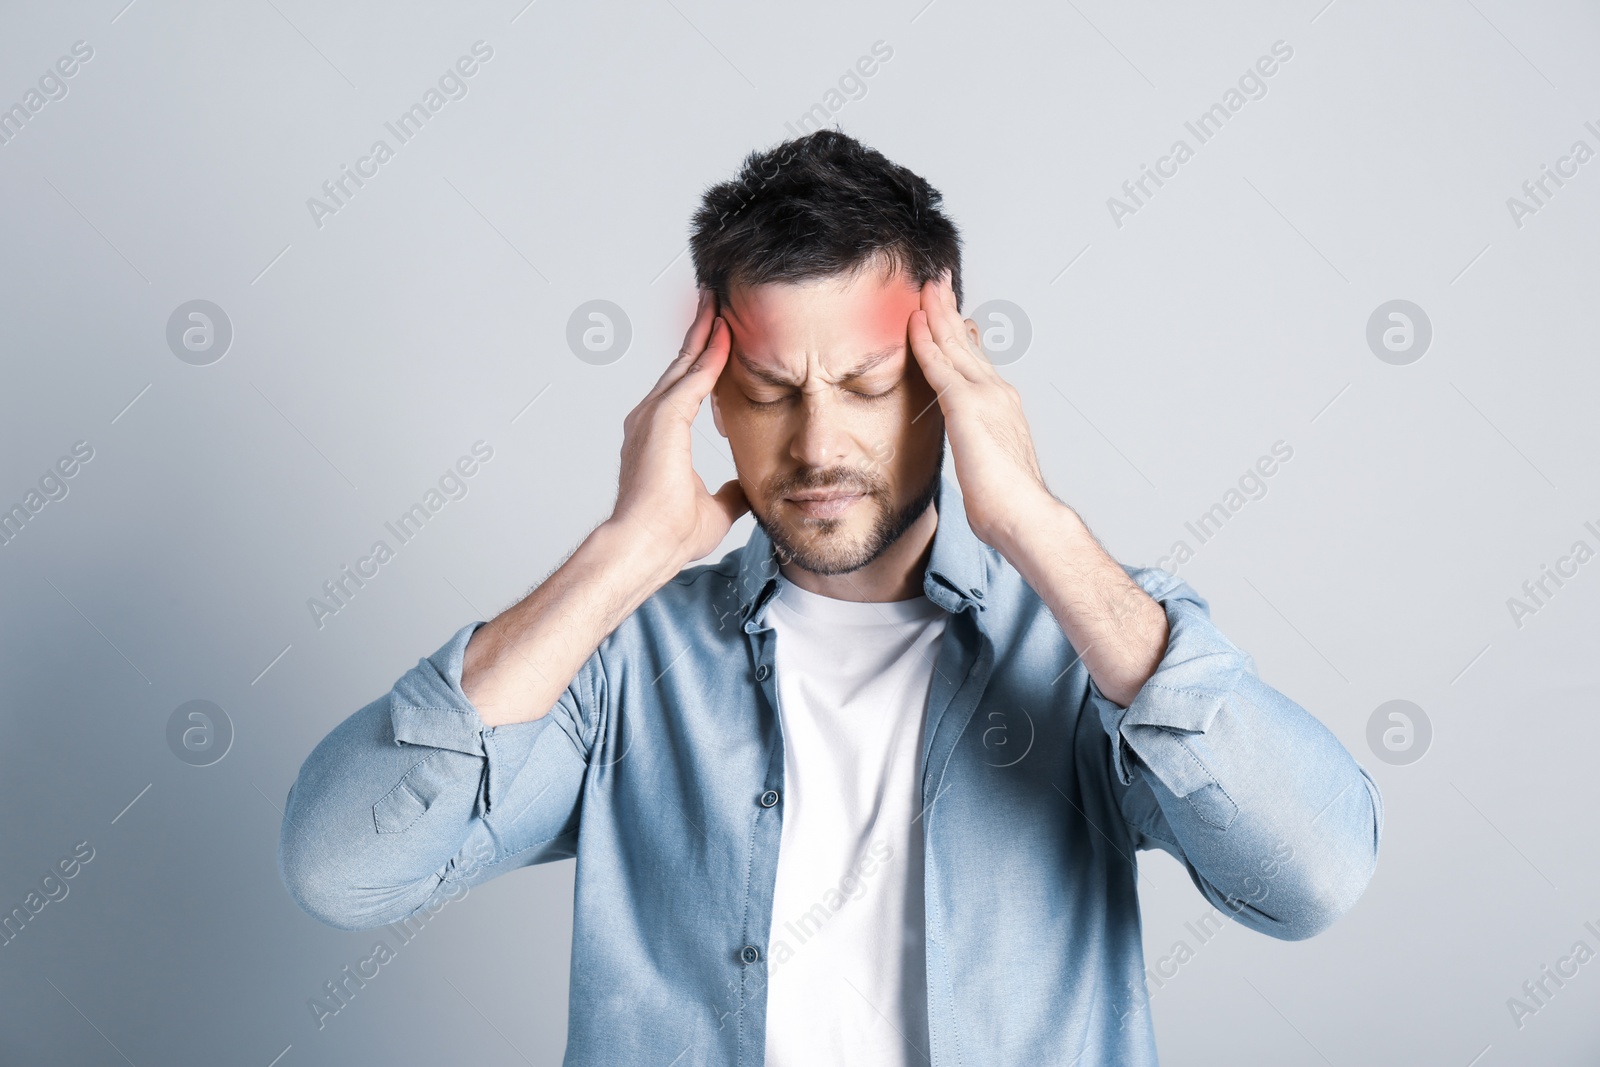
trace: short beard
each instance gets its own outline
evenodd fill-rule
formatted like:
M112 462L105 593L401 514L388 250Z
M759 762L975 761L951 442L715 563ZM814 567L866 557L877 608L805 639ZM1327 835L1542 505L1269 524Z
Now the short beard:
M937 497L942 481L945 442L942 434L933 474L922 490L904 507L895 512L880 508L877 521L870 530L859 550L847 554L821 553L793 543L779 525L765 520L752 510L756 522L773 543L780 564L790 562L810 573L829 576L851 573L871 564L892 546L924 513ZM816 527L818 540L825 540L844 520L825 520ZM875 503L879 498L874 494L867 498Z

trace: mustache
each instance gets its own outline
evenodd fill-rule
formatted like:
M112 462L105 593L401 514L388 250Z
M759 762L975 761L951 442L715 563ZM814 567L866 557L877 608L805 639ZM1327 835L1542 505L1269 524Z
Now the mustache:
M876 495L880 486L860 472L844 467L822 471L804 472L776 481L772 486L774 496L785 496L797 492L813 490L844 489L868 495Z

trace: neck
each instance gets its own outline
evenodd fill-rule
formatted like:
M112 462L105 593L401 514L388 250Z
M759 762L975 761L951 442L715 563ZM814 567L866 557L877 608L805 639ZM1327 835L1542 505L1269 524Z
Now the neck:
M834 575L823 575L804 570L791 562L779 565L782 576L802 589L835 599L859 602L890 602L911 599L923 594L924 575L932 552L932 544L938 520L937 507L931 502L921 516L875 560L856 571Z

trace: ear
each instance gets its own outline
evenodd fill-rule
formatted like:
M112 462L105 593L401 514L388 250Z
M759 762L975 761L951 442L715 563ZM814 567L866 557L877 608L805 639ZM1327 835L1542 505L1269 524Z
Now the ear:
M714 423L719 434L725 438L728 436L724 426L720 408L719 393L722 381L720 376L708 395Z
M981 350L981 341L980 332L976 323L972 318L965 319L968 335L972 343Z

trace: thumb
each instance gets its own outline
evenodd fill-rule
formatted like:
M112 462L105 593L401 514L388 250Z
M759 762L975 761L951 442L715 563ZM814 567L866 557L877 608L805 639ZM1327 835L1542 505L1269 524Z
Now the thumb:
M738 480L732 479L723 484L713 496L714 501L724 514L730 527L733 523L750 509L749 503Z

